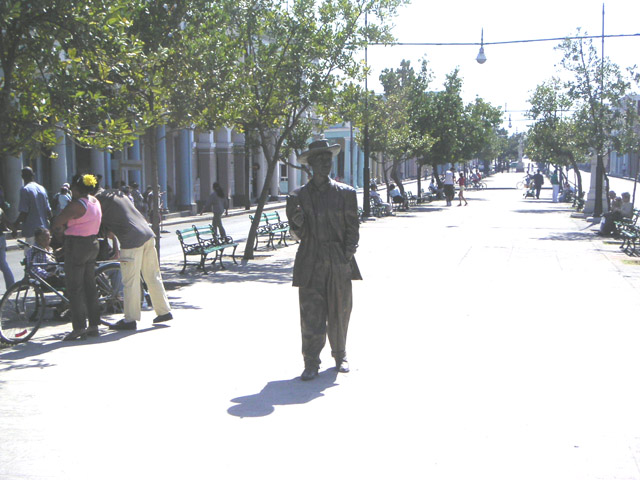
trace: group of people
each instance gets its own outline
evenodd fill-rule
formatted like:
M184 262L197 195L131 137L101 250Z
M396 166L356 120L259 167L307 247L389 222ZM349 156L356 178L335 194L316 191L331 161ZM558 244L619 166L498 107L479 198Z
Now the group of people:
M631 196L629 192L624 192L619 198L614 190L610 190L608 196L610 204L608 212L604 213L602 217L598 234L604 236L608 236L617 235L618 231L617 230L616 223L625 219L631 219L633 216L633 205L631 202Z
M392 181L387 188L388 197L395 205L401 205L403 209L408 209L408 201L401 193L397 186ZM385 209L385 215L393 215L393 207L391 203L384 201L377 190L377 185L373 182L370 186L370 197L375 205L379 205Z
M453 165L445 171L443 183L444 185L444 191L446 203L447 206L452 206L452 203L455 196L455 185L458 184L458 196L459 202L458 206L462 206L463 200L466 207L469 204L464 196L464 192L467 185L467 180L464 172L460 171L457 180L455 169Z
M69 300L72 329L63 339L70 340L99 335L100 313L95 278L95 266L99 251L99 235L100 230L113 241L113 259L120 262L124 292L124 318L109 327L115 330L135 330L141 315L141 275L145 280L156 316L153 323L164 322L173 318L167 296L163 285L156 251L154 234L144 216L136 207L130 197L121 190L105 190L100 188L98 178L91 174L76 174L70 183L63 185L53 201L55 209L51 209L46 190L36 182L33 170L29 166L22 169L23 186L20 191L19 215L13 223L8 222L5 214L0 215L0 228L3 232L0 246L7 244L3 234L10 228L15 236L20 227L27 243L39 247L25 250L27 262L38 263L39 273L56 285L53 277L60 272L39 264L56 263L56 253L64 260L64 286ZM14 282L10 270L5 272L6 259L0 250L0 261L7 288ZM56 252L51 246L52 238L60 247Z

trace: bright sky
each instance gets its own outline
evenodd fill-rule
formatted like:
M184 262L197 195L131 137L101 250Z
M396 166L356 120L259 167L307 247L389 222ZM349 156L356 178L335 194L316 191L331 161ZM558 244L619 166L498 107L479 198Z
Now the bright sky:
M395 22L394 32L398 42L479 42L482 28L485 42L521 40L575 36L577 27L581 28L583 34L602 35L602 0L443 0L437 1L413 0L412 4L401 8ZM372 72L369 78L369 87L379 92L381 88L377 79L382 69L398 67L402 59L409 59L417 70L421 59L425 54L435 75L433 89L441 89L445 75L459 65L463 82L463 96L466 103L479 96L492 104L506 109L504 125L506 129L510 112L512 120L511 134L526 129L529 122L524 113L529 107L528 100L536 86L556 74L561 55L555 48L560 42L551 41L525 44L493 45L485 46L486 63L479 65L475 59L479 50L479 46L369 46L368 57ZM607 0L605 4L605 34L640 34L640 0ZM605 38L605 54L623 69L640 63L640 37ZM597 39L594 44L600 53L601 40Z

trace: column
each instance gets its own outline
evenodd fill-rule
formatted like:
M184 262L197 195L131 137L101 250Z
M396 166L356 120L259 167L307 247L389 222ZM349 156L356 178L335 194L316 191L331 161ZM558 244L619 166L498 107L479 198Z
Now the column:
M141 185L142 173L141 151L140 144L140 140L136 139L130 149L128 159L130 163L137 164L138 168L136 170L135 166L130 172L129 183L133 181Z
M288 178L288 193L290 193L294 190L300 187L299 179L300 169L294 167L293 165L298 165L296 156L294 152L292 152L289 157L289 164L287 168Z
M112 186L112 156L111 152L106 151L104 155L105 157L105 174L102 181L101 186L104 187L108 186Z
M156 147L158 182L161 190L166 192L167 184L167 161L166 138L166 127L164 125L156 127L156 137L157 147ZM163 203L162 208L167 209L167 199L165 194L163 197ZM147 181L150 183L151 179Z
M233 154L233 145L231 141L231 129L224 127L216 131L216 141L217 181L221 186L224 191L228 195L232 193L233 176L233 165L234 161Z
M592 215L595 210L596 201L597 157L595 150L591 157L591 168L590 185L586 200L584 209L584 213L588 215ZM604 179L602 179L602 197L601 201L603 206L603 209L606 210L606 193L605 188Z
M51 184L53 193L58 192L63 183L68 182L67 159L67 155L66 134L61 130L56 131L57 144L52 148L57 157L51 159Z
M179 158L176 167L176 202L178 207L189 209L192 213L196 213L196 206L193 200L192 157L192 139L193 131L189 129L182 129L179 134Z
M199 201L206 202L212 190L212 185L216 180L216 162L215 145L213 132L207 132L205 133L200 133L198 137L197 147L197 158L198 166L197 171L199 175L200 189L200 194Z
M91 173L95 175L100 175L104 178L105 174L104 163L104 152L96 149L91 150L90 158L91 172L77 172L80 173Z
M233 181L234 185L232 196L233 204L235 206L246 205L248 192L245 185L246 177L251 170L246 168L246 157L247 153L245 149L245 139L244 135L234 131L232 136L233 144L234 172L234 177Z
M10 205L8 216L11 222L14 222L18 215L19 193L23 183L21 177L21 171L23 167L21 155L16 157L12 156L5 157L3 177L7 179L3 184L5 197L6 200ZM0 168L2 165L0 162Z

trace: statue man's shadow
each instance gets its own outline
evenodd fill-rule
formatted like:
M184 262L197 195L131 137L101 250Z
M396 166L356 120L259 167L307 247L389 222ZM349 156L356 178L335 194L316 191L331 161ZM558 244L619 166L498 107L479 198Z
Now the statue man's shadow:
M315 379L308 381L303 381L298 377L293 379L269 382L259 393L232 399L231 401L237 404L232 406L227 410L229 414L240 417L259 417L269 415L274 412L276 405L291 405L307 403L324 395L323 391L336 385L337 369L331 368L322 372Z

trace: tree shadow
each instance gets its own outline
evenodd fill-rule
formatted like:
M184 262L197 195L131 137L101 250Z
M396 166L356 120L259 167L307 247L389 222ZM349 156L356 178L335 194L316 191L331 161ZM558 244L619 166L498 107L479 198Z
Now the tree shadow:
M591 232L579 231L573 231L571 232L567 232L557 233L551 234L545 237L540 238L540 240L563 241L589 241L593 239L595 235Z
M206 275L201 271L180 273L181 267L175 264L163 265L163 280L167 290L180 288L203 282L214 283L223 283L232 282L241 283L258 281L262 282L280 284L290 283L292 278L293 264L293 258L279 259L273 259L269 256L261 256L247 262L240 260L237 265L225 262L225 269L212 269L208 266ZM266 258L270 258L270 262L261 262Z
M318 377L310 381L303 381L298 377L288 380L273 381L268 383L259 393L235 398L230 401L237 403L227 410L229 414L240 418L253 417L262 417L272 414L275 410L275 406L298 405L308 403L315 399L323 396L324 391L337 385L335 381L338 373L334 367L320 373Z

